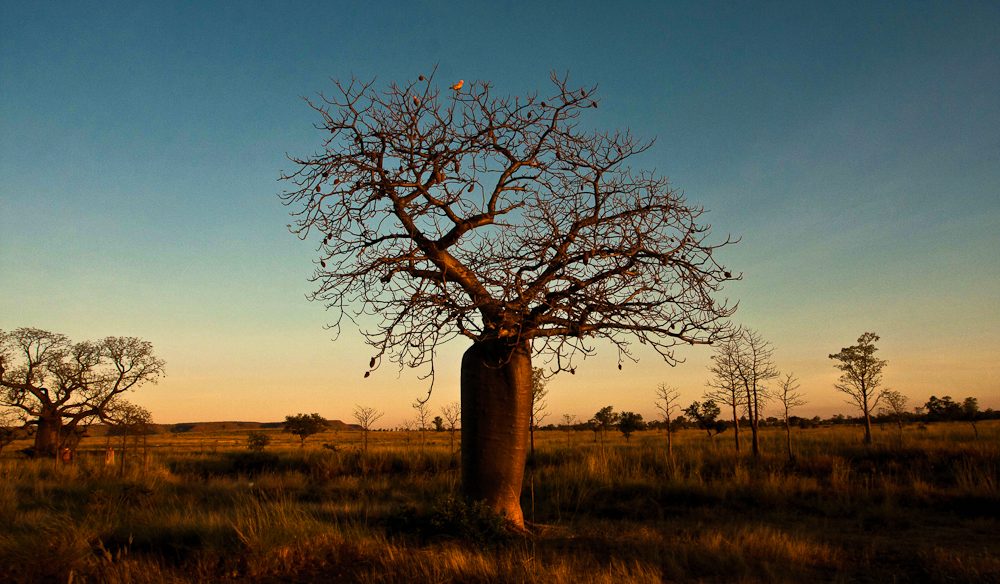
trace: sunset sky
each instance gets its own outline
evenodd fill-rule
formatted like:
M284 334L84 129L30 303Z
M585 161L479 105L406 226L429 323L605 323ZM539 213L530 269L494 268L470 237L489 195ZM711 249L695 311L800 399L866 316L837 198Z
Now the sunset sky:
M167 363L167 377L130 395L159 421L274 420L303 411L349 421L355 403L385 410L382 426L399 425L428 384L388 364L363 380L371 351L354 330L332 343L323 306L306 301L315 249L287 232L288 211L278 200L280 170L292 168L284 154L308 154L320 146L317 117L300 99L331 88L331 79L409 80L436 67L441 88L459 79L491 81L499 93L547 92L550 72L568 73L575 84L600 86L601 105L585 121L598 128L628 128L657 142L636 164L663 174L692 201L706 207L716 238L741 237L722 259L745 278L727 288L724 295L741 303L735 321L757 329L775 345L777 368L798 374L808 402L800 414L856 413L833 388L837 375L828 356L869 330L879 333L887 384L921 406L930 395L976 396L982 407L1000 407L1000 2L717 3L711 2L376 2L310 3L110 2L0 3L0 330L31 326L64 333L77 340L124 334L148 339ZM687 362L673 369L650 352L618 372L613 348L550 382L549 422L568 412L584 420L605 404L655 417L654 392L659 382L678 386L684 405L702 397L710 348L681 349ZM432 410L458 399L459 360L466 343L459 341L440 349Z

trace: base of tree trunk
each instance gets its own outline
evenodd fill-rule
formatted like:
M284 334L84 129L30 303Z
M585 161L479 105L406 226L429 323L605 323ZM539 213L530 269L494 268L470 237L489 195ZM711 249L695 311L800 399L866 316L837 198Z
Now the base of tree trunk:
M462 463L462 488L467 499L482 502L523 530L524 521L520 503L520 497L529 442L529 426L531 410L531 364L530 347L526 342L515 346L497 341L482 341L474 344L463 356L461 373L462 433L461 457Z
M54 457L61 442L61 418L38 418L33 450L33 457Z

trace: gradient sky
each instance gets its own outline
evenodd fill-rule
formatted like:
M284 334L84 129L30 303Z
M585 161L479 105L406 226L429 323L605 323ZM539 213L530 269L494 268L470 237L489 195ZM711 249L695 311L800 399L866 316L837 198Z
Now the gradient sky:
M332 79L407 80L438 66L438 82L489 80L505 94L547 89L549 71L568 72L578 85L599 84L602 104L586 121L599 128L627 127L658 142L637 164L666 174L692 201L706 206L715 234L743 237L723 258L745 278L725 291L741 305L735 320L760 330L775 345L778 368L798 374L807 398L802 414L855 413L832 388L837 375L828 357L869 329L881 335L881 356L889 361L885 383L921 405L931 394L978 397L983 408L1000 404L1000 2L677 3L531 2L228 3L224 2L0 2L0 330L28 325L65 333L77 340L129 334L150 340L167 363L167 378L130 396L161 422L282 419L285 414L317 411L330 418L349 419L355 403L386 410L382 425L398 425L427 384L388 365L363 381L370 350L354 332L331 343L323 306L305 301L314 249L286 232L287 212L276 197L286 152L304 154L318 147L317 117L299 99L330 88ZM673 369L649 352L619 373L613 349L550 382L550 422L567 413L586 419L605 404L655 417L654 391L659 382L677 385L684 403L701 398L710 349L682 349L687 362ZM456 399L462 340L441 349L432 410Z

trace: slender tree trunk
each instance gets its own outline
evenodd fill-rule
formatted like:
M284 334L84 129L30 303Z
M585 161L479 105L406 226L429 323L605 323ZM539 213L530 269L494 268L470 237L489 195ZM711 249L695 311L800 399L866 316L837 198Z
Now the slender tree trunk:
M515 346L499 341L484 341L476 343L464 353L461 370L462 431L462 485L465 496L471 500L481 500L498 513L503 515L517 527L523 527L524 521L520 503L520 496L529 441L529 427L531 411L531 364L530 345L525 342Z
M127 426L122 425L122 429L121 458L121 462L119 472L119 476L123 478L125 471L126 458L127 450Z
M737 412L736 397L737 396L733 395L732 412L734 425L734 429L735 451L739 454L741 447L740 441L739 424L739 420Z
M871 424L867 391L863 386L862 390L863 403L862 401L864 420L864 426L865 430L864 441L864 445L871 445L872 441Z
M755 404L754 393L749 384L746 385L747 403L747 411L749 419L751 433L752 453L753 457L758 458L760 453L759 449L758 432L757 417L755 409Z
M794 456L792 450L791 441L791 437L790 424L787 413L785 419L786 439L786 443L788 459L790 461L794 460Z
M529 429L529 438L530 447L529 449L530 455L533 459L535 453L534 434L534 423L531 421Z
M669 415L666 425L667 429L667 437L668 455L671 459L673 458L672 447L672 438L671 423L669 420Z
M61 443L62 423L62 418L58 414L52 415L43 415L38 418L34 444L34 457L55 457Z

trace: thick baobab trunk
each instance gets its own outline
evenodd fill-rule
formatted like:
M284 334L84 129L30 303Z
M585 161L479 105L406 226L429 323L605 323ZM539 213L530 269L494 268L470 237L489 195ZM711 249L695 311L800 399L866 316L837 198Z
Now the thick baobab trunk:
M61 443L62 418L57 415L46 415L38 417L34 445L34 456L39 457L54 457Z
M462 485L465 496L470 500L483 501L496 512L503 515L517 527L523 527L524 522L520 502L520 496L528 447L531 409L531 364L530 347L526 342L515 346L498 341L482 341L474 344L463 356L461 374L462 426L461 460L462 464Z

